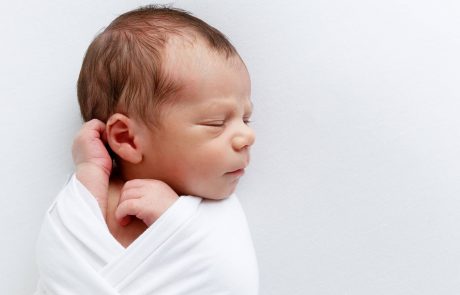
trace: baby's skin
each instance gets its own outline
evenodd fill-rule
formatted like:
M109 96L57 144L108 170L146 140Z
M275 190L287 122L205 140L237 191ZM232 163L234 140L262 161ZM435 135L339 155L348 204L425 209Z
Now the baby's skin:
M95 120L85 123L75 139L73 153L76 166L76 177L95 195L111 233L124 246L129 245L135 239L178 199L178 195L193 195L206 199L219 200L227 198L234 192L250 160L250 149L255 140L255 133L249 125L253 107L250 97L251 91L250 77L246 67L238 55L228 58L210 50L205 43L200 41L192 46L185 45L178 39L165 49L168 53L164 61L166 70L180 86L175 95L174 103L163 104L159 125L153 128L138 118L139 114L128 115L121 113L113 113L105 123ZM118 168L113 168L111 159L105 147L107 142L117 157Z
M94 119L85 123L75 137L72 149L73 158L76 169L76 177L93 195L97 201L111 233L125 247L135 240L145 229L156 221L179 197L175 191L162 181L151 179L136 179L125 182L112 173L112 160L105 146L105 124L98 120Z

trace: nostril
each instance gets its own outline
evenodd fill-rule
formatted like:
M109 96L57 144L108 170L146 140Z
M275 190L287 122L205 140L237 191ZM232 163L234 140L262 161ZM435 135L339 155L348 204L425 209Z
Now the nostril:
M237 136L233 138L232 144L234 149L237 150L242 150L249 146L249 143L247 139L243 136Z

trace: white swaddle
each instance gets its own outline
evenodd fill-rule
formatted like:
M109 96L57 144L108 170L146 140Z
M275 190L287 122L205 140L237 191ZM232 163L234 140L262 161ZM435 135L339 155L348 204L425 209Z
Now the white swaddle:
M73 175L47 212L37 244L37 260L40 276L36 294L77 294L81 295L118 294L143 294L166 295L184 294L191 295L222 294L253 295L258 294L258 272L256 258L245 215L236 196L232 195L225 200L215 201L189 196L181 196L165 213L128 247L124 248L110 233L96 201L89 191Z

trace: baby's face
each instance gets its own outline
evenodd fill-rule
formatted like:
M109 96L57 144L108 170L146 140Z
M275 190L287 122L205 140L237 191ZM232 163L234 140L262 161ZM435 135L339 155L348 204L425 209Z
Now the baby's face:
M219 199L229 196L235 189L250 160L250 148L255 139L255 134L248 124L252 111L252 104L250 98L250 79L246 68L239 58L235 57L228 60L205 49L196 48L170 59L166 67L179 70L174 71L174 75L184 86L180 91L177 102L164 108L161 123L162 129L146 132L144 161L149 177L162 180L171 186L178 194L199 196L204 198Z

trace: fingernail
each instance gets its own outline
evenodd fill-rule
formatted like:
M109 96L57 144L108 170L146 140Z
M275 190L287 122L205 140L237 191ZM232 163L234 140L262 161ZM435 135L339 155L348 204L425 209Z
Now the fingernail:
M121 222L119 222L122 227L123 225L123 227L128 225L131 221L131 217L129 215L124 217L119 221Z

